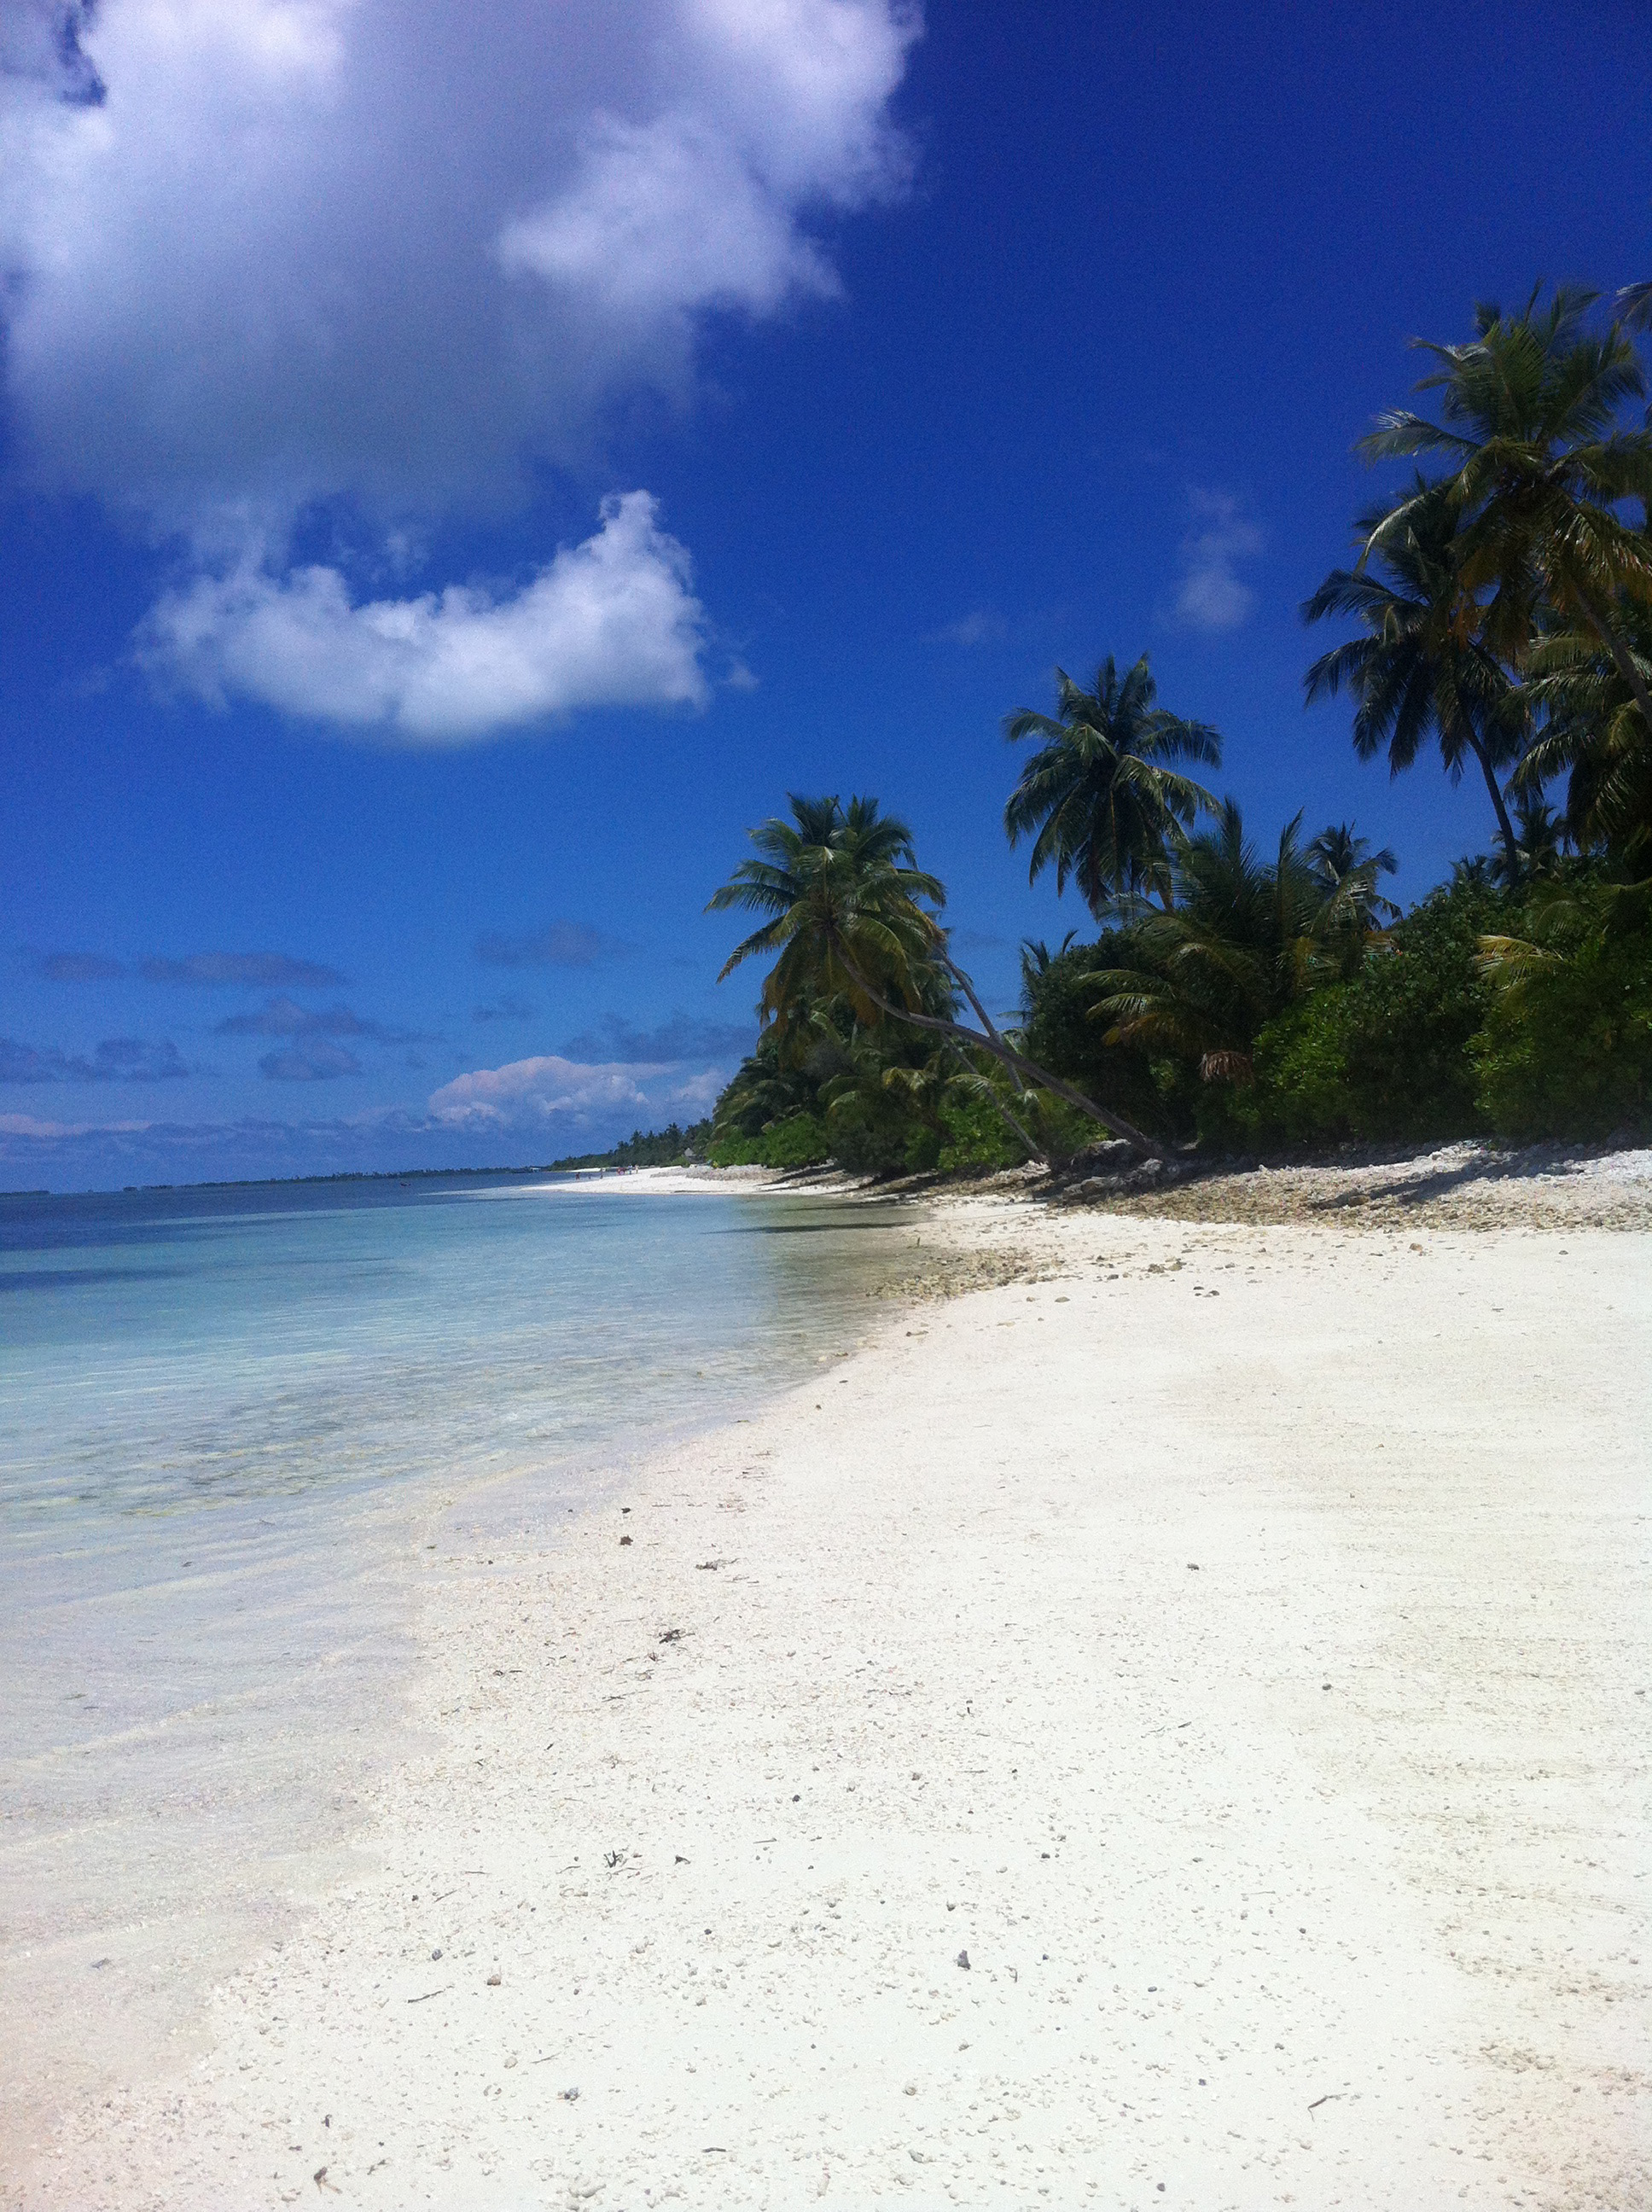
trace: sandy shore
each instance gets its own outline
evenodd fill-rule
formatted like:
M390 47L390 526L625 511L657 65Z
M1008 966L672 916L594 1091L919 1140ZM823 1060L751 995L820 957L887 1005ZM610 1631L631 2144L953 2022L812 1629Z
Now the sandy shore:
M1652 1410L1652 1237L1642 1231L1248 1225L1036 1209L980 1200L937 1224L965 1279L1035 1277L878 1318L874 1341L759 1416L673 1455L550 1544L429 1552L419 1703L430 1749L379 1791L369 1875L332 1893L299 1932L217 1991L206 2056L77 2115L8 2204L211 2211L330 2198L374 2208L923 2205L1624 2209L1652 2201L1647 2068L1648 1411Z

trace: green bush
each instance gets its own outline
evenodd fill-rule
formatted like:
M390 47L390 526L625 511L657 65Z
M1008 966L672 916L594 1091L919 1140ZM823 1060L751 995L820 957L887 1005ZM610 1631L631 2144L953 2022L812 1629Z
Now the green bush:
M1625 924L1600 895L1566 903L1557 925L1539 908L1529 922L1541 957L1502 988L1494 988L1483 1029L1470 1048L1482 1109L1497 1133L1520 1139L1551 1137L1595 1138L1652 1120L1652 932L1643 916Z
M950 1098L940 1109L944 1138L938 1146L934 1164L943 1172L967 1170L987 1170L1018 1165L1027 1156L989 1098L979 1095Z
M1192 1133L1191 1081L1167 1063L1155 1063L1141 1050L1106 1043L1108 1023L1090 1012L1101 994L1094 978L1096 970L1129 963L1130 946L1126 934L1109 929L1094 944L1076 945L1055 956L1032 984L1032 1004L1024 1031L1026 1051L1033 1061L1074 1085L1103 1108L1111 1107L1137 1125L1175 1135ZM1085 1115L1086 1133L1079 1136L1075 1149L1099 1133Z
M831 1147L821 1121L811 1113L799 1112L772 1123L754 1136L733 1135L716 1139L710 1147L711 1162L717 1166L759 1165L777 1169L796 1169L823 1164L831 1157Z
M1475 1133L1489 1127L1469 1047L1487 1014L1491 992L1478 965L1480 936L1508 929L1517 909L1506 894L1464 880L1432 894L1394 928L1388 947L1370 952L1351 980L1316 991L1261 1030L1254 1051L1255 1081L1232 1098L1235 1115L1258 1140L1297 1142L1351 1137L1376 1140L1445 1139Z

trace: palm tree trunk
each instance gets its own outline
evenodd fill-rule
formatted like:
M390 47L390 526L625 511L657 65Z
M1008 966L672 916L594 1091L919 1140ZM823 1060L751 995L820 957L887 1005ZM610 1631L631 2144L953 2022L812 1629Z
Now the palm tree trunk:
M871 1003L890 1018L988 1052L1011 1072L1029 1077L1036 1086L1050 1091L1091 1118L1113 1134L1130 1143L1148 1158L1169 1158L1163 1146L1110 1109L1102 1109L1084 1093L1011 1048L993 1029L986 1035L946 1018L917 1012L890 1002L862 975L839 941L836 951L845 969Z
M1471 732L1468 741L1480 766L1496 814L1507 858L1509 878L1511 885L1517 882L1520 870L1518 846L1507 807L1488 753L1479 738Z
M1001 1118L1024 1148L1029 1158L1045 1165L1048 1165L1048 1157L1044 1149L1036 1144L1024 1127L995 1091L990 1091L992 1102ZM951 1049L960 1066L967 1073L974 1073L962 1050L954 1043Z
M1587 595L1573 585L1574 596L1588 624L1609 652L1621 678L1630 688L1649 729L1652 733L1652 695L1630 653Z
M981 1001L969 976L948 954L943 953L939 955L941 963L957 981L989 1037L1001 1045L1003 1041ZM1026 1087L1017 1071L1012 1067L1011 1071L1019 1091Z

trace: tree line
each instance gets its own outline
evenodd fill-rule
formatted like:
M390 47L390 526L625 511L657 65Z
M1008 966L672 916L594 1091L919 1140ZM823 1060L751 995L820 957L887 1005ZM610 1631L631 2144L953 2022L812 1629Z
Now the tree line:
M1007 840L1080 900L1096 933L1023 945L1021 1002L1013 1020L995 1023L953 951L942 884L919 866L911 828L871 798L802 797L750 834L753 848L710 902L757 918L721 971L765 960L758 1044L716 1103L709 1146L714 1160L922 1170L1066 1159L1103 1137L1144 1158L1196 1142L1217 1149L1471 1134L1591 1136L1645 1124L1652 1103L1652 414L1635 334L1652 328L1652 285L1601 298L1576 287L1534 292L1517 313L1482 306L1464 343L1418 343L1429 365L1411 406L1382 415L1357 448L1370 464L1405 464L1406 481L1356 519L1351 564L1333 568L1301 610L1306 623L1349 628L1305 672L1306 698L1348 697L1354 750L1403 776L1430 756L1453 783L1469 775L1485 787L1491 845L1403 915L1382 888L1397 864L1346 822L1307 834L1300 813L1263 846L1204 778L1222 764L1219 732L1162 706L1146 656L1123 668L1110 656L1083 683L1059 670L1054 713L1019 709L1003 726L1025 757L1003 814Z

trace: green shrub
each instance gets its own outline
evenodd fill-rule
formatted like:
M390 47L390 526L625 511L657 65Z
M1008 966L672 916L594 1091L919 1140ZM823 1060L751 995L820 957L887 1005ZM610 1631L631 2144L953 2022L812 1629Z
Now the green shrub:
M950 1098L942 1105L940 1117L945 1135L938 1146L935 1164L943 1173L963 1170L987 1170L1018 1165L1027 1155L988 1097L969 1095Z
M1606 895L1595 894L1533 912L1528 922L1540 957L1517 967L1509 981L1492 990L1484 1027L1470 1049L1482 1109L1497 1133L1520 1139L1549 1137L1595 1138L1652 1120L1652 933L1644 915L1625 921Z
M1481 934L1507 929L1516 908L1506 894L1465 880L1433 893L1394 928L1388 947L1370 952L1351 980L1317 990L1265 1027L1256 1040L1254 1084L1234 1096L1234 1113L1257 1139L1296 1142L1354 1137L1375 1140L1443 1139L1475 1133L1488 1127L1469 1048L1486 1016L1491 994L1478 964Z

